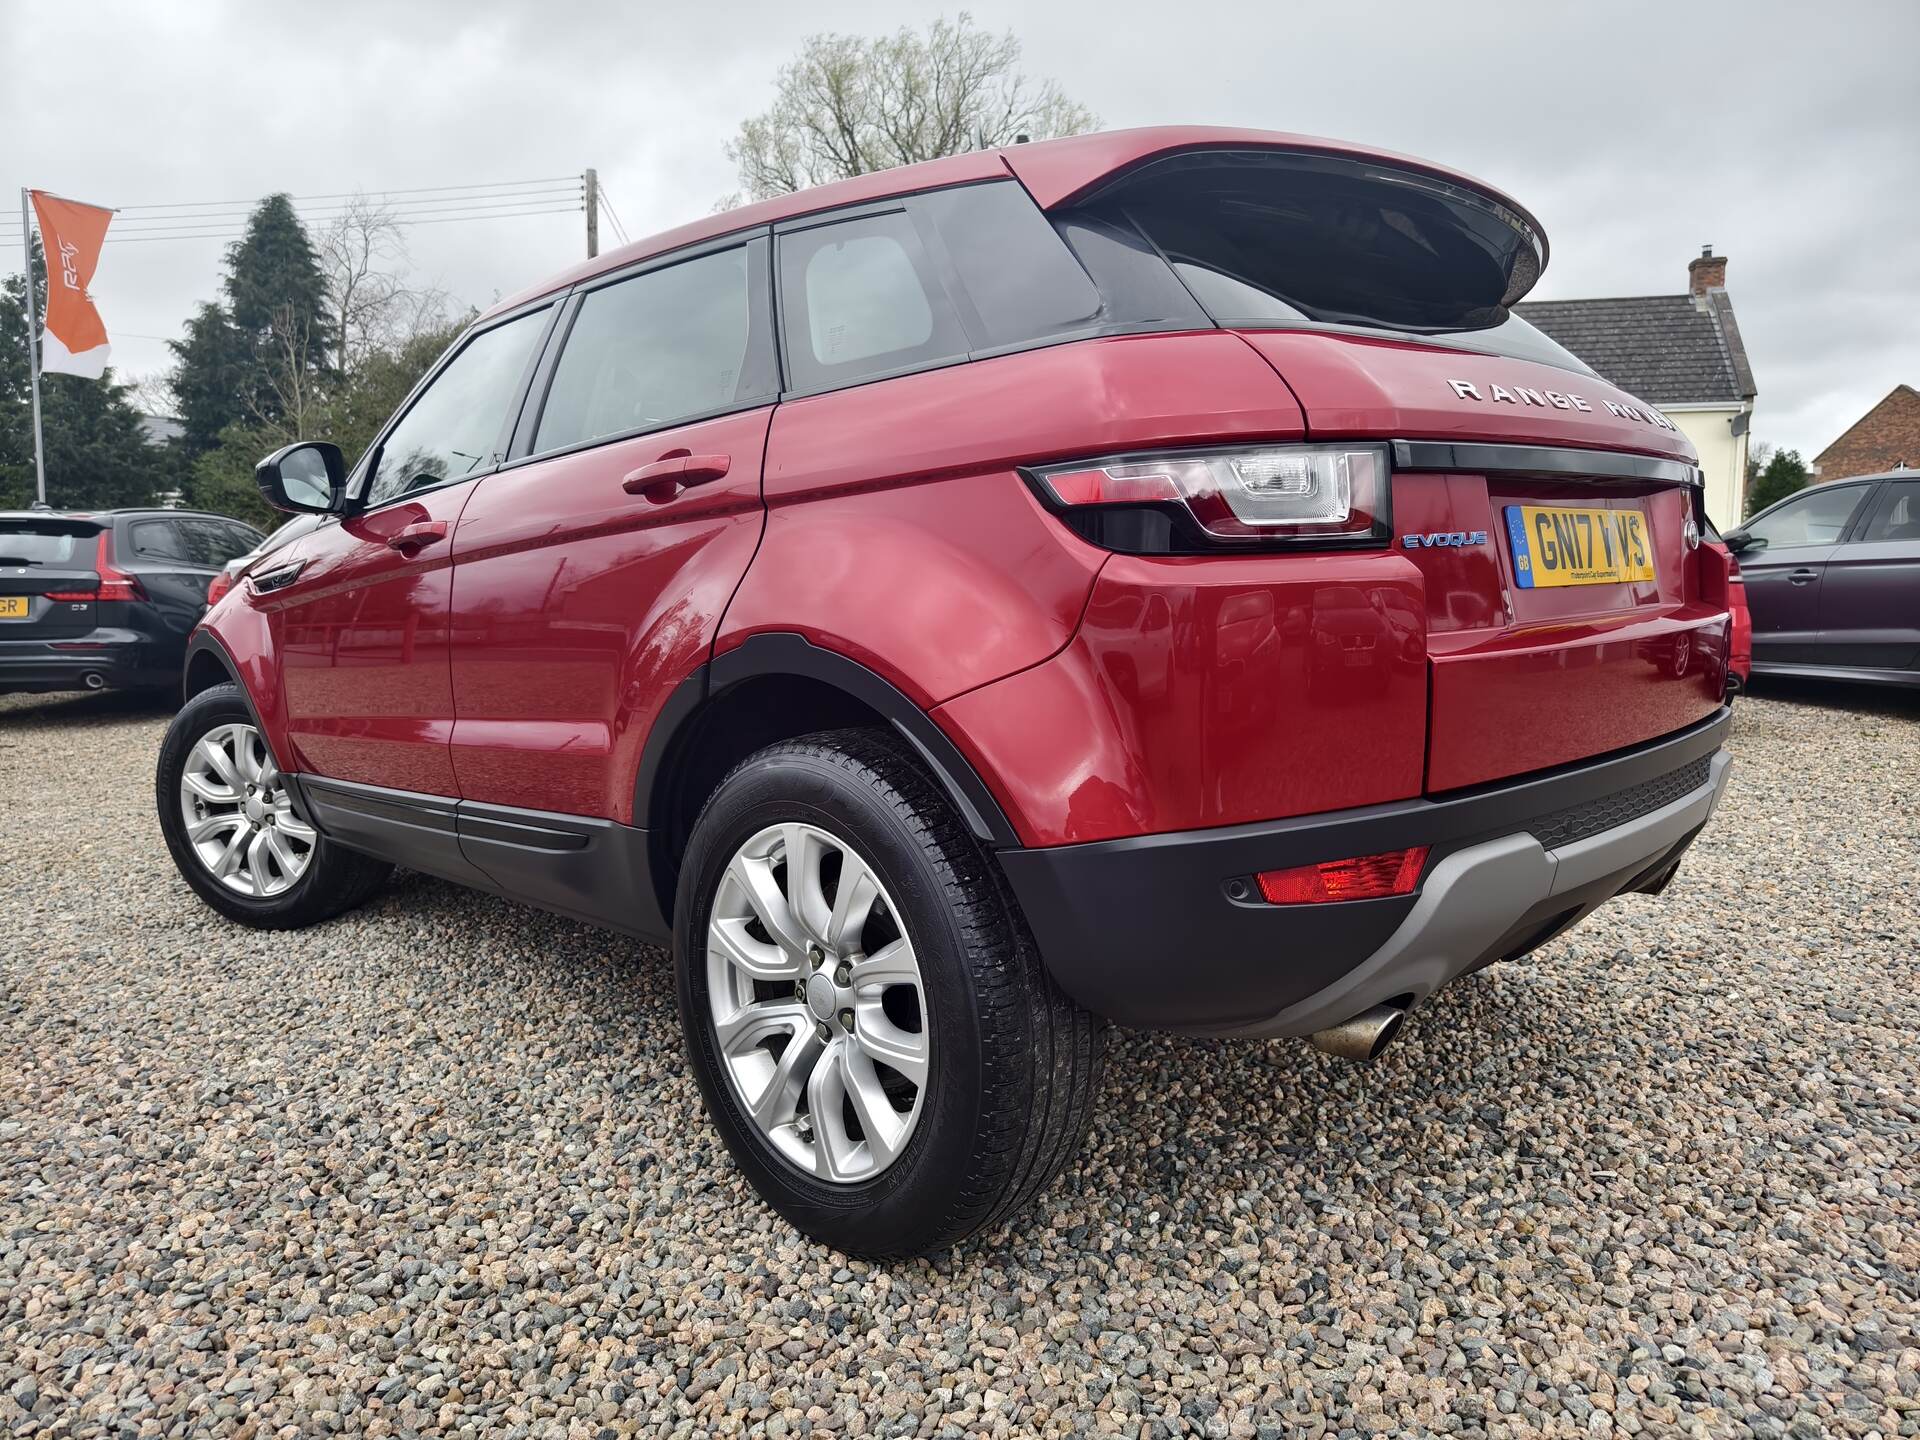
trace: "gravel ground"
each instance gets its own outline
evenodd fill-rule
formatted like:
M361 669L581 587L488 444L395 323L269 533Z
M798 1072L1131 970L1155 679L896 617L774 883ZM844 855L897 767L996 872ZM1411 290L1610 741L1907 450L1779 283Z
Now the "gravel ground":
M1627 898L1532 960L1472 977L1420 1014L1380 1063L1355 1069L1291 1043L1229 1045L1117 1035L1101 1114L1084 1159L1023 1222L933 1263L881 1269L801 1242L754 1199L709 1129L679 1049L667 966L660 954L502 902L409 876L361 913L299 935L269 938L217 920L174 876L151 813L151 763L166 717L112 697L0 700L5 889L0 916L0 1426L20 1435L282 1435L1029 1434L1916 1435L1920 1424L1920 910L1915 899L1920 700L1779 687L1740 706L1732 787L1713 827L1663 899Z

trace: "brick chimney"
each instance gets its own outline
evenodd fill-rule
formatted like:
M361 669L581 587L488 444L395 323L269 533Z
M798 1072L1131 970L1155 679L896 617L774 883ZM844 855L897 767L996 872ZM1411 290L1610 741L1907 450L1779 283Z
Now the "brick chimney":
M1689 262L1690 293L1694 296L1703 296L1711 289L1724 289L1727 261L1726 257L1714 255L1711 244L1703 245L1701 256Z

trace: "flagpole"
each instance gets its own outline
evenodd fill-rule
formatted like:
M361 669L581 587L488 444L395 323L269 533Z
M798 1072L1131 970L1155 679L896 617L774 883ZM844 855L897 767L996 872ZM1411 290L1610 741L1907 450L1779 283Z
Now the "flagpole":
M20 192L23 229L23 247L25 283L25 312L30 370L37 492L37 502L44 507L46 501L46 489L40 395L38 347L35 338L35 303L31 258L32 230L29 218L29 190L23 186Z

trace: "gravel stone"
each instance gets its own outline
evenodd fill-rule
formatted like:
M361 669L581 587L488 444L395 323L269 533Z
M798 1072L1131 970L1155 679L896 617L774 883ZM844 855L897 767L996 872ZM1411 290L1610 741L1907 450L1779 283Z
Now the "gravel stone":
M754 1198L708 1127L681 1053L668 966L660 952L419 876L403 876L363 911L298 935L252 933L212 915L173 874L152 813L151 769L166 714L120 696L0 698L4 887L0 910L0 1432L16 1436L890 1436L1912 1436L1920 1433L1920 806L1920 698L1775 685L1738 705L1733 782L1712 825L1663 898L1628 897L1528 960L1489 968L1422 1010L1380 1062L1358 1069L1291 1042L1245 1045L1119 1034L1085 1156L1028 1216L951 1254L891 1269L848 1260L802 1240Z

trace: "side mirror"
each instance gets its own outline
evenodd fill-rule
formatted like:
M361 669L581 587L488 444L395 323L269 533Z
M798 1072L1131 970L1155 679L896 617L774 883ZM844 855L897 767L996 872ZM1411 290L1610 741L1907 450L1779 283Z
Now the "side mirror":
M256 483L268 504L279 510L297 513L335 513L344 498L346 469L341 448L328 442L300 442L284 447L260 461L255 470Z
M1723 537L1723 542L1734 556L1765 548L1768 542L1762 537L1756 536L1740 531L1734 531Z

